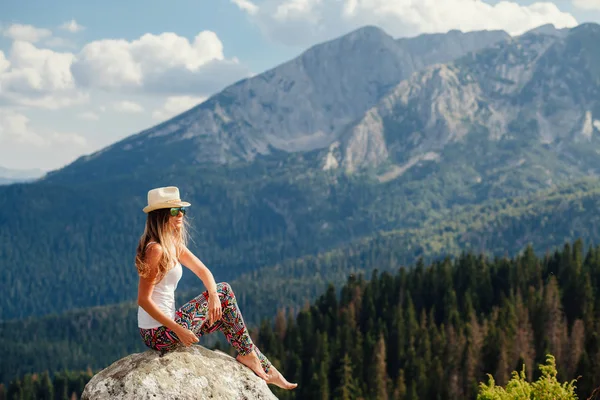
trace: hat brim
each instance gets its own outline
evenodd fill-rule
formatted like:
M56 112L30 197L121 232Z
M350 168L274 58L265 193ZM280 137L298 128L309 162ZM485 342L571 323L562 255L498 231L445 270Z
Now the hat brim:
M159 209L167 208L180 207L187 207L192 205L188 202L180 201L182 202L170 202L158 203L154 204L151 206L147 206L143 208L143 212L146 213Z

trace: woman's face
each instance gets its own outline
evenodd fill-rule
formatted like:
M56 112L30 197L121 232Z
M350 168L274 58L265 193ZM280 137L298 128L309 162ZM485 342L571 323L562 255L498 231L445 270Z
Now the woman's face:
M171 208L171 213L169 217L169 223L172 229L175 230L180 230L183 225L184 211L182 212L180 208ZM172 215L175 214L175 216Z

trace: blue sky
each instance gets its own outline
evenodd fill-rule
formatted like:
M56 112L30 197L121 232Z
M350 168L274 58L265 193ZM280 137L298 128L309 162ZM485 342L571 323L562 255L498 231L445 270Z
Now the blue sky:
M484 29L503 29L515 35L545 23L552 23L559 27L569 27L584 22L600 22L600 0L576 0L548 2L522 1L483 2L478 0L180 0L173 2L139 0L90 2L78 0L3 0L0 4L0 166L17 169L39 168L47 170L58 168L84 154L88 154L188 109L235 81L261 72L296 56L312 45L336 37L367 24L379 26L394 37L459 29L466 31Z

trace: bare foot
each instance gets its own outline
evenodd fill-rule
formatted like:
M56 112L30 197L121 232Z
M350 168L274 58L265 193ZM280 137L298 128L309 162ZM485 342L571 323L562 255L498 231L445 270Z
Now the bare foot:
M264 380L267 381L268 377L264 371L258 358L258 357L254 351L247 355L237 354L236 360L249 368L257 375Z
M272 365L269 370L268 376L267 381L266 379L267 384L273 384L281 388L288 390L294 389L298 386L297 383L291 383L287 381L277 369Z

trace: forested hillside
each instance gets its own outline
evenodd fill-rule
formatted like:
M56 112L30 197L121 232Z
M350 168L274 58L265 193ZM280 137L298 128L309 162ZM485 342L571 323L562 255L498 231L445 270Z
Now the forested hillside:
M585 251L580 240L540 259L529 249L518 257L490 259L472 253L466 254L454 261L447 259L428 265L419 262L411 269L402 268L396 273L374 273L368 282L360 276L351 276L338 297L333 287L295 318L262 323L258 340L267 355L275 359L291 379L300 383L297 391L276 393L282 399L475 399L479 382L486 380L485 373L491 373L498 384L506 384L513 370L520 370L524 363L529 379L538 377L537 363L544 363L549 352L556 357L559 380L578 378L577 389L581 398L586 398L598 384L600 373L600 246Z
M538 258L530 247L515 258L491 258L467 252L454 260L447 258L427 265L421 261L408 268L403 267L391 273L375 271L368 281L361 275L351 275L338 293L332 286L313 303L304 307L297 315L281 312L272 320L264 320L254 337L265 353L292 380L300 383L297 390L290 392L274 390L280 399L475 399L479 382L487 381L486 373L492 374L497 384L506 384L512 371L525 367L528 379L538 379L538 364L546 362L546 354L552 354L556 360L559 380L566 381L580 376L576 384L580 398L586 398L598 384L600 370L600 246L585 249L582 241L578 241ZM87 331L91 336L86 351L96 352L95 358L115 347L127 352L137 351L139 343L120 343L113 340L128 335L133 338L135 329L115 331L115 318L127 316L126 312L97 319L81 316L69 319L76 322L62 331L57 327L57 336L78 340ZM16 381L6 386L13 394L19 387ZM26 324L21 329L36 334L33 324ZM4 342L2 352L12 345Z
M486 250L497 256L518 254L530 242L537 253L541 254L563 244L571 238L583 237L586 243L600 243L600 220L595 210L600 207L600 189L594 180L588 180L530 196L503 201L491 201L481 206L458 209L451 217L440 219L431 218L419 229L409 229L382 233L374 237L357 241L317 256L306 256L268 266L230 281L235 290L246 321L255 326L264 318L273 318L280 310L297 311L308 302L312 302L325 291L329 282L340 288L350 274L365 273L368 277L374 270L394 272L402 266L412 266L419 256L427 262L446 255L459 255L463 247L478 254ZM29 318L0 324L0 333L12 338L0 344L0 351L7 361L0 366L0 382L23 373L61 368L99 368L133 351L138 351L142 348L135 331L136 324L135 303L129 302L119 305L76 310L55 316ZM178 290L177 304L182 304L204 289L201 282L191 273L182 278L182 288ZM16 336L9 334L16 329L26 329L31 336ZM98 330L87 327L104 327ZM215 274L219 280L219 269ZM119 345L110 345L114 341Z

